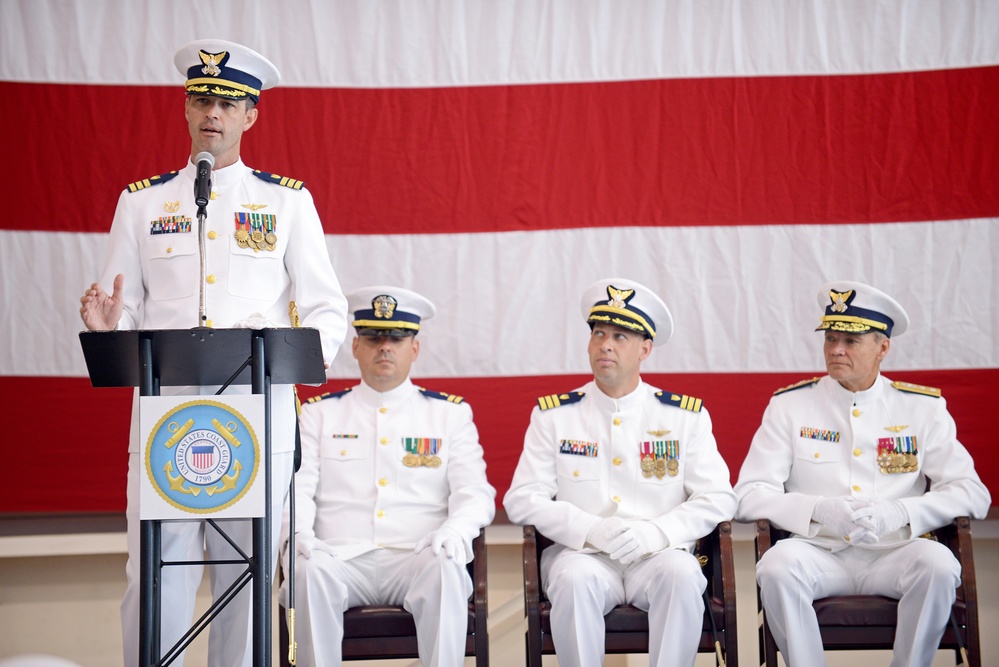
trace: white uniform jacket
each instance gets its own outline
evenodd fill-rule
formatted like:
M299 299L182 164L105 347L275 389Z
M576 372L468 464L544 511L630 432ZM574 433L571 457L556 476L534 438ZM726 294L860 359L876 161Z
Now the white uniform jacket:
M668 538L670 547L691 549L697 539L711 532L718 523L732 518L736 503L726 464L717 449L710 418L699 399L663 392L641 381L634 392L617 400L608 397L592 381L580 389L557 397L558 407L534 407L522 454L503 504L513 524L534 524L544 535L572 549L583 550L587 534L600 517L618 516L624 519L641 519L653 521ZM663 456L672 459L676 474L642 475L643 450L655 452L657 442Z
M213 198L206 207L206 313L209 327L227 328L256 314L280 326L290 326L289 303L295 301L302 326L319 330L325 359L330 363L346 334L346 302L330 262L322 227L310 193L283 186L275 178L262 179L240 161L235 164L212 172ZM197 208L194 202L195 165L189 162L181 171L134 183L120 195L111 230L107 257L100 282L109 294L116 274L124 274L124 306L118 329L180 329L198 326L200 299L200 264ZM273 453L293 450L294 412L289 409L274 409ZM241 228L251 232L254 227L274 235L273 250L240 247L235 234ZM292 387L274 387L274 405L292 406Z
M925 394L927 388L894 382L880 375L869 390L853 393L828 376L779 392L771 399L742 467L736 489L739 499L738 520L747 522L763 518L815 544L836 550L849 546L841 539L810 519L818 497L852 496L902 500L911 524L865 548L887 548L949 523L956 516L984 517L991 503L990 494L976 473L971 456L956 438L956 427L942 397ZM917 468L909 472L883 472L878 460L879 444L883 449L897 442L900 450L913 450Z
M470 559L471 542L495 515L495 490L487 481L485 461L470 407L457 397L421 389L408 381L388 392L380 393L363 383L349 390L327 395L321 400L304 405L301 413L302 465L296 477L296 532L300 539L316 538L326 544L325 549L346 560L382 546L411 550L420 539L444 525L457 531L464 539ZM413 452L422 452L419 463L414 460Z

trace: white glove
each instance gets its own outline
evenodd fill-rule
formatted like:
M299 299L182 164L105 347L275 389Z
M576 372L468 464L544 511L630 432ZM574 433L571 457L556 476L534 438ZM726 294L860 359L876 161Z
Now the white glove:
M622 564L627 565L640 559L649 554L663 550L669 545L668 540L661 530L654 524L648 521L634 520L628 522L628 528L622 536L627 535L632 536L635 547L630 551L617 558ZM612 558L616 557L612 554Z
M610 517L606 518L602 518L590 529L585 541L600 551L611 553L611 546L615 538L625 531L627 526L624 520L618 517Z
M281 328L285 326L269 320L259 313L254 313L247 318L234 323L231 328L244 329L251 329L258 330L266 328Z
M839 497L820 497L813 510L812 519L824 526L832 532L841 536L848 542L866 544L877 542L877 536L867 527L859 525L853 521L852 516L855 510L862 506L861 502L845 496Z
M433 554L438 555L443 548L447 556L463 564L468 562L468 555L463 538L454 529L442 527L437 530L423 537L415 546L414 553L418 553L430 546Z
M910 520L905 506L898 500L875 499L867 505L855 510L851 515L851 520L860 526L870 531L878 538L897 531L908 524Z
M310 558L316 541L315 537L299 534L295 535L295 546L296 554L307 560Z

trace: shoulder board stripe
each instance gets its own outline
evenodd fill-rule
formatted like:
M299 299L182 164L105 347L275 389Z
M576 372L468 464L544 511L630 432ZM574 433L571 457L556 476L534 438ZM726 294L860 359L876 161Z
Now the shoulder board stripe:
M340 398L351 392L353 388L347 388L340 391L324 393L316 396L310 397L307 401L308 404L314 403L331 398Z
M772 395L776 395L813 385L819 381L820 377L814 377L814 378L803 380L798 382L781 388L775 391Z
M445 400L452 403L459 404L463 402L464 398L460 396L449 394L445 392L432 391L421 387L419 390L424 396L441 400Z
M302 181L265 172L258 170L253 170L253 174L262 180L278 185L296 190L301 190L304 186L304 182Z
M167 182L178 175L179 171L174 171L151 177L128 184L127 188L130 193L132 193L157 185Z
M660 391L655 394L657 398L662 404L670 405L694 412L700 412L703 403L702 399L689 396Z
M938 398L942 397L942 390L938 388L897 381L893 381L892 386L896 389L904 392L920 394Z
M583 392L570 392L572 393L554 394L538 398L537 400L540 409L545 410L571 404L580 401L586 393Z

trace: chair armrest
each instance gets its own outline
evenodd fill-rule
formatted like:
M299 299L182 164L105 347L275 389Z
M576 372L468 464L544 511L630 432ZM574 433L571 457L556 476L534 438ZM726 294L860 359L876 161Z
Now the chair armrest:
M488 605L487 564L487 551L485 539L485 529L481 528L478 536L472 542L473 551L472 572L474 589L474 604L477 620L481 613L483 620L486 616Z
M540 580L537 547L537 536L535 527L531 525L523 526L523 563L525 599L526 610L529 618L532 612L536 615L540 598Z
M756 561L758 562L766 551L773 545L773 539L771 533L771 527L769 521L765 519L760 519L755 522L756 532L755 547L756 545Z
M721 566L722 593L726 608L726 617L731 616L734 622L736 610L736 584L731 522L726 521L719 524L717 528Z

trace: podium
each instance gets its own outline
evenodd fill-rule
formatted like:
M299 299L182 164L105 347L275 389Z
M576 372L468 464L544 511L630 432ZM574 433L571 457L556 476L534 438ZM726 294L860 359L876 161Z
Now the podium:
M271 461L271 384L323 384L326 380L319 331L307 328L239 329L196 328L179 330L81 331L80 339L93 387L138 387L140 396L159 396L161 386L220 386L219 394L230 385L251 385L252 393L264 395L264 461ZM161 578L161 520L140 521L140 666L168 665L248 583L253 582L252 619L253 666L264 667L271 665L271 602L273 569L271 562L271 465L264 465L265 517L252 518L253 555L242 560L250 567L219 600L214 600L211 607L164 657L160 652ZM206 560L191 564L210 564Z

